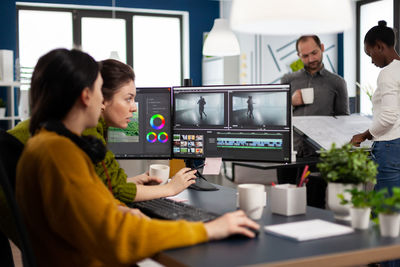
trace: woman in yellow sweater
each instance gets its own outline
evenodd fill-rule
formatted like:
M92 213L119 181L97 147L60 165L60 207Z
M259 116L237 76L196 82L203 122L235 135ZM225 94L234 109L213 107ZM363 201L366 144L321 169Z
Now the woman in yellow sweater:
M251 237L255 235L245 227L259 229L258 225L246 217L242 211L232 212L206 224L181 221L170 221L152 220L119 211L117 207L120 203L113 196L101 180L97 177L93 164L103 159L105 152L104 145L98 139L80 136L84 130L97 124L103 106L103 97L101 92L102 80L97 63L89 55L76 50L56 49L41 57L34 70L31 83L31 112L30 131L33 137L29 140L18 163L17 172L16 196L26 222L39 266L128 266L161 250L194 244L210 240L224 238L231 234L239 233Z

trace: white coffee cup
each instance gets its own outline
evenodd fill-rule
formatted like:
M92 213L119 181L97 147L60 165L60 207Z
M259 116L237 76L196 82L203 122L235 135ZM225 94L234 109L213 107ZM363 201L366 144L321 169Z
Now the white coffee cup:
M314 100L314 92L313 88L303 88L302 90L301 88L301 92L304 105L305 104L312 104Z
M265 186L261 184L239 184L238 187L239 208L245 212L251 219L257 220L262 217L263 210L266 200Z
M162 181L161 185L162 184L165 184L168 180L170 171L170 167L168 165L160 164L151 164L149 168L149 174L150 176L154 176L161 179Z

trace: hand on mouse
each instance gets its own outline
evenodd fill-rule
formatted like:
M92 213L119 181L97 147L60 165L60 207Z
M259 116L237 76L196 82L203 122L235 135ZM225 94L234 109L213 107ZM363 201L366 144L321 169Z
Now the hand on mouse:
M259 230L260 226L255 222L248 218L242 210L237 211L228 213L212 221L205 223L205 225L209 239L211 240L215 240L224 238L234 234L241 234L250 238L255 238L256 234L248 228Z
M170 195L175 195L179 193L188 187L192 184L195 183L195 178L196 178L195 174L198 170L193 170L189 168L183 168L177 172L174 177L172 177L170 182L166 185L169 189L171 193Z

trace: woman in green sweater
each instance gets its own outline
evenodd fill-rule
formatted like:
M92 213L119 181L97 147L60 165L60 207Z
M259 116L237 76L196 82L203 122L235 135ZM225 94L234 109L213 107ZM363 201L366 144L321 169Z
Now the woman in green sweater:
M137 111L134 99L136 94L135 79L135 75L131 67L128 65L116 60L109 59L100 62L101 68L101 74L104 82L102 88L105 106L102 112L102 114L96 127L88 129L83 132L84 136L92 135L106 143L108 127L126 128L132 113ZM159 179L155 177L151 177L146 173L134 177L128 178L125 172L116 160L114 154L108 149L104 160L95 165L96 172L101 179L112 192L115 197L123 203L129 203L135 201L140 201L175 195L187 188L190 184L194 183L195 173L188 168L181 169L168 184L154 186L144 185L153 181L160 183ZM20 123L8 132L16 137L25 145L30 136L29 131L29 119Z
M77 50L55 49L40 58L33 72L30 93L32 115L30 123L30 131L32 136L27 143L18 164L16 186L16 198L24 216L37 261L39 266L129 266L142 259L153 255L161 250L190 245L211 240L224 238L232 234L243 234L250 237L255 236L247 227L258 229L258 225L247 217L243 211L228 213L213 221L205 223L181 221L165 221L145 218L128 213L121 212L118 208L119 203L97 176L93 165L104 158L106 149L101 141L90 136L82 136L83 130L95 126L104 107L101 89L102 79L96 62L87 54Z

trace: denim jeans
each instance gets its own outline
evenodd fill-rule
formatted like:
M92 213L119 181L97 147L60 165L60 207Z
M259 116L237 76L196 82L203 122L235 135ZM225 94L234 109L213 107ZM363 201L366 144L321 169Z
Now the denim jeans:
M378 191L383 188L387 187L391 194L391 188L395 186L400 187L400 138L394 140L388 141L377 141L373 143L372 150L372 158L378 165L377 183L375 186L375 190ZM384 262L380 262L382 267L400 267L400 259L388 261Z
M378 165L377 183L375 186L375 190L378 191L383 188L387 188L391 194L391 188L395 186L400 187L400 138L389 141L377 141L373 143L372 150L372 158Z

